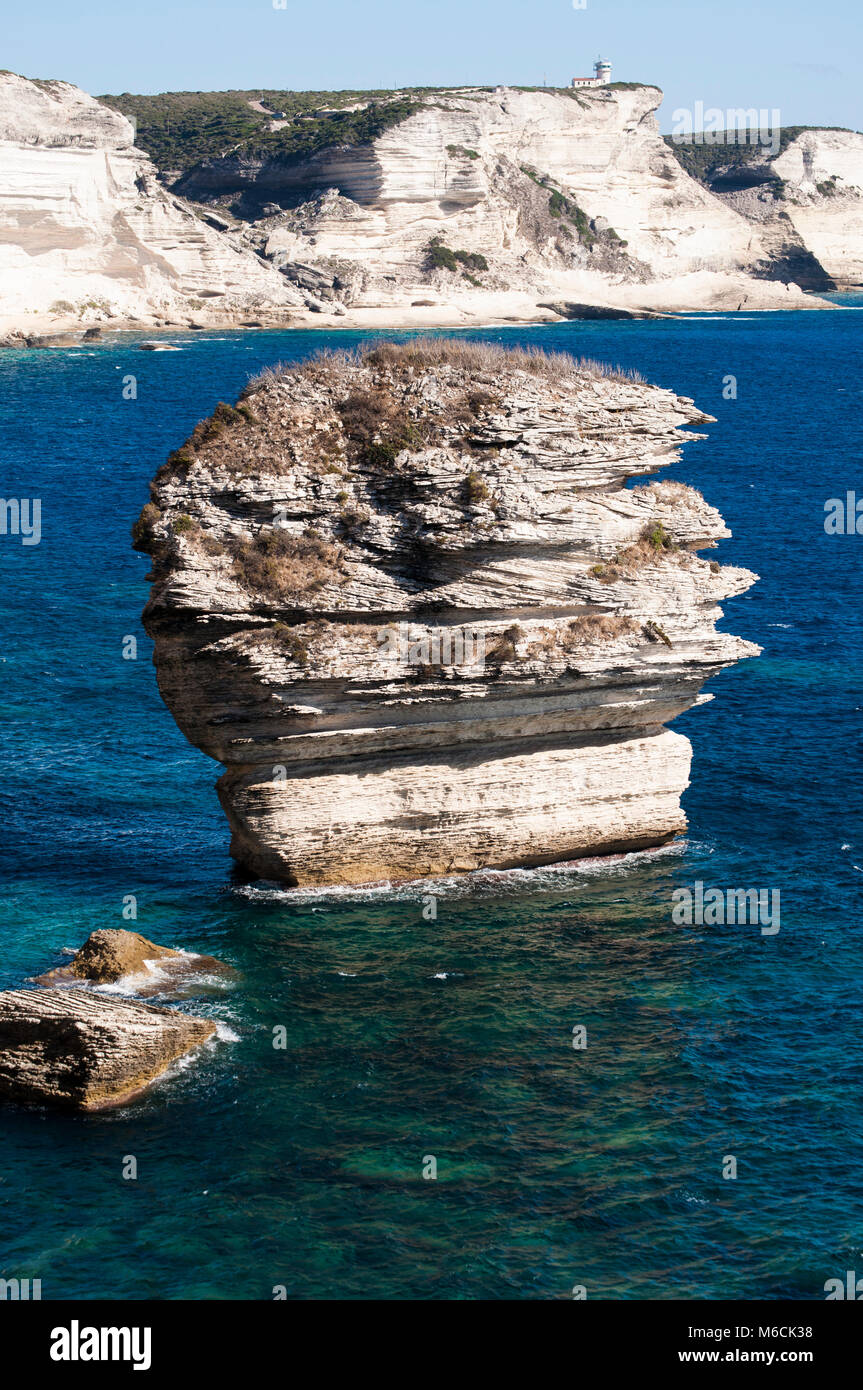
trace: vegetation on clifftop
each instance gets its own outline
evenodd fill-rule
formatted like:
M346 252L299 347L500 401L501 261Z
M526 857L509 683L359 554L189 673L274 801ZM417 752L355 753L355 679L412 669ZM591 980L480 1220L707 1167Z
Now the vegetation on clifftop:
M163 175L181 175L203 161L232 153L252 157L303 158L332 145L355 145L367 143L414 112L422 98L464 89L416 88L394 90L294 91L278 89L259 89L199 92L184 91L153 94L120 93L99 96L98 100L135 121L137 145L147 153ZM452 144L447 149L451 157L472 160L480 158L476 150ZM516 90L578 95L579 89L525 87ZM639 83L613 83L603 90L639 88ZM274 120L285 123L272 131L269 126ZM492 88L478 87L474 91L486 91Z
M424 89L396 93L384 91L296 92L265 89L221 92L175 92L147 95L125 93L98 98L136 123L136 142L164 174L183 174L202 161L231 153L252 157L306 157L327 146L363 144L378 137L385 130L407 118L417 107L415 96ZM273 120L285 122L272 131L269 126Z
M769 145L758 143L709 143L695 144L691 135L682 143L672 135L663 135L664 140L686 172L691 176L709 187L713 176L719 171L734 166L762 165L782 154L799 135L811 130L827 130L840 128L796 125L783 127L778 132L779 153L775 155Z
M252 540L236 539L232 543L234 573L246 589L253 594L277 602L298 603L337 578L341 558L339 550L312 533L296 536L275 528L261 530Z

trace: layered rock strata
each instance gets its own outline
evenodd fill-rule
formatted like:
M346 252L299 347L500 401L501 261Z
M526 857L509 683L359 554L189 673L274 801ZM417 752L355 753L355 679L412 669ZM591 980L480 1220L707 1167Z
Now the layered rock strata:
M37 324L126 320L187 324L217 316L236 318L301 305L302 300L288 281L235 237L208 224L190 205L165 189L157 179L154 166L134 144L134 129L127 119L66 82L32 82L9 72L0 74L0 321L18 321L28 335Z
M380 133L355 144L336 143L304 155L278 145L279 121L260 150L232 142L173 183L134 143L135 131L126 116L67 83L35 81L0 72L0 345L63 346L71 330L104 325L179 326L307 324L323 327L424 325L552 320L591 311L664 312L703 308L798 308L820 303L800 291L859 282L863 263L863 137L850 132L804 132L771 163L767 151L761 191L740 196L691 178L661 136L655 113L663 95L656 87L638 84L589 90L455 89L375 97L383 113Z
M774 258L786 257L791 275L806 289L853 289L863 285L863 133L842 130L816 129L801 132L777 157L756 163L745 172L749 175L742 187L735 187L735 170L713 179L712 186L722 201L758 227L762 241Z
M49 1104L81 1111L100 1110L131 1098L164 1072L172 1062L209 1039L216 1031L212 1022L169 1009L123 1000L81 988L60 990L21 990L0 993L0 1095L15 1101Z
M859 217L851 205L860 194L857 172L863 153L863 137L843 131L813 142L810 132L789 148L768 175L773 190L789 182L770 217L749 201L724 198L687 173L661 134L656 114L663 93L653 85L631 84L590 90L454 89L414 95L412 113L366 144L322 149L307 157L271 150L253 157L239 150L206 160L186 173L177 188L189 197L241 207L261 239L262 253L323 312L343 309L354 314L460 305L467 312L498 312L524 315L531 298L534 317L546 306L573 318L580 305L646 309L806 307L801 289L830 290L835 282L817 259L825 248L831 268L839 263L816 213L827 215L844 247L844 273L852 272L863 247ZM819 180L836 174L843 197L837 201L799 183L800 149L818 148ZM485 262L485 267L429 258L428 247L433 238Z
M223 404L161 468L135 531L136 546L152 555L152 592L145 616L163 697L189 740L225 766L218 792L232 829L232 854L253 873L293 884L347 883L544 863L663 844L686 826L679 798L688 781L690 745L663 726L700 699L703 682L757 647L716 629L720 601L749 587L753 574L701 558L696 552L728 534L720 516L697 492L674 481L625 486L676 461L683 441L702 437L683 428L710 420L690 400L585 362L437 339L328 357L263 374L234 408Z

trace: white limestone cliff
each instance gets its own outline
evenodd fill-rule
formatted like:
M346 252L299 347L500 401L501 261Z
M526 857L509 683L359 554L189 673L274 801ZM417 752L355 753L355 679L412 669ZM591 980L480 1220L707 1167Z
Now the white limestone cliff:
M711 193L727 208L747 220L759 235L765 262L759 273L771 272L794 278L805 288L818 291L830 288L853 290L863 285L863 135L852 131L814 128L800 131L776 154L755 147L744 164L724 160L721 146L715 150L715 163L707 178Z
M773 163L773 170L785 185L783 207L800 238L840 287L863 285L863 133L838 130L812 130L801 133Z
M410 113L364 144L325 148L302 158L272 151L254 156L239 149L193 167L170 192L160 181L125 117L67 83L34 81L0 73L0 333L38 334L77 324L199 325L283 321L319 327L386 327L553 320L596 311L644 314L703 309L813 307L823 303L799 289L861 283L863 265L863 137L842 131L805 131L763 170L764 188L725 195L688 176L660 135L656 112L662 92L647 85L579 90L453 89L411 96ZM428 256L431 242L473 259L435 265Z
M653 86L578 91L497 89L436 92L421 101L419 110L365 146L328 149L306 159L228 156L196 166L179 184L193 198L239 197L257 221L265 253L289 275L294 267L310 294L323 287L349 291L329 295L372 324L374 310L450 308L476 317L507 305L514 317L540 316L544 305L603 305L638 311L719 308L804 307L807 303L798 287L752 275L770 256L759 227L687 174L662 139L655 113L663 94ZM477 284L445 270L429 276L424 251L435 236L451 248L482 254L490 265ZM556 193L582 212L581 226L567 211L550 212L550 200ZM255 205L272 207L274 198L286 211L258 220Z
M48 332L53 324L125 321L190 323L216 305L221 315L239 317L300 302L295 290L274 269L212 227L158 182L151 162L133 145L134 133L129 120L64 82L33 82L9 73L0 74L0 324Z

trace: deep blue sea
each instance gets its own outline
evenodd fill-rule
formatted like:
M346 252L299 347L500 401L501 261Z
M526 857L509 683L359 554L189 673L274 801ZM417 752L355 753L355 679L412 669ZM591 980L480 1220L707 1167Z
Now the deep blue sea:
M687 838L668 851L610 863L444 883L435 923L422 918L421 886L303 895L235 882L214 783L220 768L187 744L160 700L141 619L148 560L130 549L129 532L159 462L220 399L233 400L255 370L360 336L301 331L179 335L180 353L142 353L127 335L88 349L0 353L0 493L42 499L42 543L0 535L2 989L60 962L96 927L132 925L156 941L221 956L240 972L234 986L186 1006L219 1019L221 1039L128 1107L88 1118L6 1106L0 1109L0 1277L41 1278L43 1297L271 1299L277 1285L291 1298L568 1299L579 1284L590 1298L822 1299L825 1280L863 1267L863 831L860 794L863 717L863 536L824 534L824 501L862 487L863 314L850 309L478 331L467 336L573 351L629 367L688 396L718 419L670 474L699 487L734 531L717 554L760 573L760 583L726 607L723 626L761 644L765 652L713 681L714 701L676 721L695 746ZM755 926L674 926L671 893L694 883L781 890L781 931L766 937ZM137 924L120 918L126 894L139 900ZM125 375L137 377L137 400L122 398ZM574 1026L587 1026L587 1049L573 1049ZM138 638L138 660L122 659L128 635ZM737 377L737 399L722 398L726 376ZM123 1179L127 1156L137 1158L137 1180ZM737 1159L737 1179L723 1178L727 1155ZM284 1050L271 1046L276 1026L288 1032Z

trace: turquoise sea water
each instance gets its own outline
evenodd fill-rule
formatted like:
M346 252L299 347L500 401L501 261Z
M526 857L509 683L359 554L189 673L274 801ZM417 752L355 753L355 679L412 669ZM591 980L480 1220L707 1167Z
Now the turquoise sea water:
M863 1262L863 1032L861 1028L863 839L860 810L863 623L863 537L824 535L824 501L863 486L860 464L863 316L848 310L481 331L472 336L574 351L635 368L719 417L673 472L718 505L734 534L719 554L763 576L748 594L727 604L723 626L763 644L764 654L714 681L715 701L676 722L695 745L687 839L660 854L574 868L467 878L441 885L437 922L422 919L421 887L297 895L233 880L226 826L212 786L220 769L186 743L159 697L141 620L147 560L131 551L128 534L158 463L221 398L231 400L259 367L358 339L310 332L188 334L179 353L142 353L128 336L85 350L0 354L0 476L3 495L42 498L42 544L0 536L3 918L0 987L18 987L101 926L120 926L123 895L139 898L138 930L159 941L221 956L240 971L236 985L185 1005L220 1020L220 1040L128 1108L86 1119L6 1106L0 1112L0 1277L41 1278L43 1297L269 1298L279 1284L294 1298L568 1298L577 1283L593 1298L821 1298L825 1281ZM671 893L700 879L710 886L781 889L781 932L763 937L755 926L681 927L671 923ZM124 636L138 637L138 661L122 660ZM588 1050L573 1050L572 1028L587 1026ZM138 400L123 401L121 381L137 376ZM738 1179L722 1179L724 1156L737 1157ZM138 1180L122 1179L125 1156L137 1157ZM726 375L737 376L737 400L722 397ZM422 1178L425 1157L437 1158L437 1179ZM288 1045L274 1051L271 1030L282 1025Z

